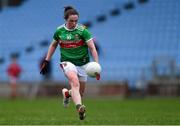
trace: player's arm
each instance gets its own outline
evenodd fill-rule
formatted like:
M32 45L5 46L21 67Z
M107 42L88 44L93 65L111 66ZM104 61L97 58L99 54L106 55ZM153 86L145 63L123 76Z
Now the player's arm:
M45 59L42 64L41 67L40 74L44 74L43 75L47 73L48 69L47 67L51 58L55 51L57 47L58 43L57 41L53 41L50 45L48 51L48 52Z
M49 47L47 55L45 59L45 60L50 61L50 60L56 49L58 45L58 43L55 39L53 42L52 41Z
M91 53L94 60L94 61L98 63L99 61L98 54L94 44L94 42L89 31L86 29L84 29L83 34L85 40ZM100 73L96 73L96 79L99 80L100 80Z
M94 61L98 63L99 61L97 50L96 50L93 39L91 39L87 42L88 48L89 48L91 53L94 60Z
M94 61L98 63L98 55L95 47L94 42L92 38L91 34L88 29L85 29L87 28L83 26L82 28L83 30L83 34L82 35L85 41L86 42L91 53Z
M87 43L87 44L89 48L91 53L94 60L94 61L98 63L99 62L97 50L96 49L94 43L92 39L90 39ZM96 79L99 80L100 80L100 73L96 73Z

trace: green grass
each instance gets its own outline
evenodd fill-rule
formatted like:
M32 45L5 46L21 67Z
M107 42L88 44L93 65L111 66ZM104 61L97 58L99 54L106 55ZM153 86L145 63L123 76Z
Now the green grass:
M114 98L88 98L84 100L87 110L87 118L81 122L78 118L77 112L75 111L75 107L72 103L68 109L63 108L61 100L58 98L40 98L32 100L22 99L18 99L14 100L6 99L0 99L0 124L4 124L14 125L12 124L21 125L34 125L32 124L41 125L45 124L48 125L80 125L128 125L128 124L132 125L136 124L140 125L144 125L148 124L153 125L158 125L162 124L171 125L180 124L180 100L177 98L164 98L142 99L125 99L125 100Z

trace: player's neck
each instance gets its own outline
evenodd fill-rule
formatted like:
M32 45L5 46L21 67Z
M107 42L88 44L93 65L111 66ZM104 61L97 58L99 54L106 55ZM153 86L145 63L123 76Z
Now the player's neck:
M75 29L76 29L78 24L73 28L71 28L67 25L69 24L65 24L64 27L67 29L65 30L71 31Z

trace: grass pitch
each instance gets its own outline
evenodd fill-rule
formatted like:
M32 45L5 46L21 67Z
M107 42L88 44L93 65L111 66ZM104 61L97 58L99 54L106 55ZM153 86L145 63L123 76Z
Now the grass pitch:
M39 98L34 100L20 99L13 100L7 99L0 99L0 124L3 125L7 124L10 125L45 125L43 124L50 125L136 125L148 125L146 124L153 125L159 125L164 124L169 125L173 125L177 124L180 125L180 98L164 98L142 99L124 99L124 100L116 98L85 98L84 102L86 106L87 112L87 117L84 121L79 120L77 112L75 111L75 107L71 101L70 107L66 109L62 107L62 99L58 98Z

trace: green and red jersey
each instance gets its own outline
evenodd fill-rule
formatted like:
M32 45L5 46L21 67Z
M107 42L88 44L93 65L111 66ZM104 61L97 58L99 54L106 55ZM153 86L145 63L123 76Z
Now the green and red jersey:
M85 64L89 62L90 58L89 58L87 42L92 39L91 34L83 25L77 24L77 26L73 29L72 30L67 28L64 24L57 28L56 32L55 32L53 37L58 43L59 41L60 51L61 58L60 60L61 62L66 61L72 62L74 64L78 66L84 65Z

